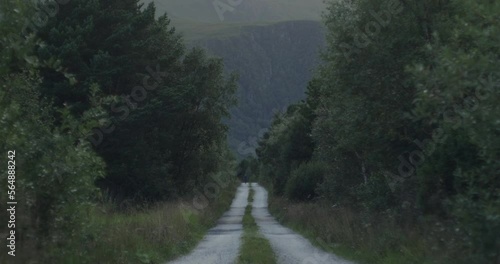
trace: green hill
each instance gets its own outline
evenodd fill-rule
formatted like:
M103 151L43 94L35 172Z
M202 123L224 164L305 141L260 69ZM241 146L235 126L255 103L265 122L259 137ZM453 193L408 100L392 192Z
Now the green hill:
M320 21L321 14L325 7L323 0L312 0L308 1L296 0L261 0L243 1L238 5L233 6L228 5L231 9L223 13L222 20L219 16L212 0L142 0L146 4L154 1L158 15L165 13L172 19L172 23L184 36L187 41L197 40L214 36L230 36L240 33L243 27L254 25L266 25L277 22L304 20ZM221 3L227 3L227 0L220 0Z
M232 149L241 157L251 154L256 146L256 140L270 125L271 120L276 112L285 110L288 105L299 101L304 98L306 87L319 60L319 50L324 46L324 28L320 22L312 21L289 21L269 25L241 27L239 34L223 37L214 36L195 41L190 45L196 45L204 47L213 55L223 58L227 71L235 71L240 74L238 95L239 105L232 110L232 116L228 123L230 128L229 137L229 143Z
M253 153L257 140L269 126L272 118L276 112L284 110L289 104L297 102L305 97L304 93L315 66L319 61L319 50L324 44L324 28L319 20L324 7L323 0L300 1L296 0L263 0L243 1L231 11L224 13L224 22L219 19L211 0L175 0L165 1L155 0L159 15L167 12L178 32L184 36L188 46L200 46L206 48L212 55L223 58L227 72L236 72L240 75L238 95L239 105L232 110L232 118L227 121L230 128L229 143L234 152L243 157Z

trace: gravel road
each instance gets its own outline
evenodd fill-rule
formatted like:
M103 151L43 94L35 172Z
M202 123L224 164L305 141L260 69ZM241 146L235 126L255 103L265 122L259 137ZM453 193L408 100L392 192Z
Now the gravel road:
M313 246L308 240L289 229L279 224L270 214L267 207L268 203L267 199L268 195L267 191L256 183L252 183L252 187L255 192L254 197L252 215L255 219L259 227L261 232L269 241L276 255L279 264L353 264L353 262L344 260L334 255L321 250Z
M232 203L230 210L225 213L218 221L217 226L209 230L207 234L194 250L188 255L168 263L175 264L230 264L235 262L239 253L239 250L241 242L241 236L243 232L242 221L245 209L248 203L247 201L249 190L248 184L242 184L238 189L235 197Z
M321 250L313 246L308 240L289 229L279 224L270 214L267 207L267 203L268 194L266 190L255 182L250 185L255 191L253 203L252 215L255 219L260 231L270 243L276 255L279 264L355 264L342 259L334 255ZM247 184L242 184L237 190L236 196L233 201L230 210L225 213L218 221L217 226L209 230L207 234L194 250L190 254L168 263L173 264L234 264L238 256L241 243L241 238L243 231L242 220L247 202L250 186Z

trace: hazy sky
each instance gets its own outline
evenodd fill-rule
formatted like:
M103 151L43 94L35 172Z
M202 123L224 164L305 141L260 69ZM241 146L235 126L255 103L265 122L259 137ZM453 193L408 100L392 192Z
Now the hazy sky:
M174 21L191 22L217 23L226 22L262 22L292 20L320 20L321 13L324 9L323 0L154 0L158 11L162 13L166 11ZM148 3L153 0L143 0Z

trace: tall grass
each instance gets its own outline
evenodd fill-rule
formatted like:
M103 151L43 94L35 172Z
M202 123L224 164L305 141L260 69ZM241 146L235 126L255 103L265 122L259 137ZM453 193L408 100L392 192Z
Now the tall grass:
M109 212L104 212L100 210L95 210L92 217L95 227L94 238L89 246L93 249L91 259L103 263L158 263L163 260L169 259L189 251L202 236L208 225L203 225L204 219L206 223L217 216L209 212L198 214L193 211L180 207L178 202L172 202L158 205L150 209L142 211L131 210L123 213Z
M131 209L127 212L121 213L103 210L94 210L92 219L98 235L92 242L92 263L159 263L172 259L189 252L205 234L207 230L213 226L218 218L228 209L235 193L235 184L229 188L223 189L218 197L210 202L206 208L198 210L190 206L190 200L164 203L145 210L137 209Z
M89 263L112 264L139 263L153 264L165 262L187 253L200 241L208 229L215 225L216 221L229 207L234 196L237 184L233 182L227 188L223 188L216 198L209 200L208 206L201 210L196 210L192 204L192 199L187 199L162 203L150 206L137 206L126 209L119 209L111 202L101 203L93 206L86 212L89 220L81 234L77 236L67 234L66 244L62 245L51 244L49 240L41 247L36 247L29 238L18 241L17 256L13 258L0 258L0 263L64 263L72 264ZM19 217L23 217L21 211Z
M314 203L294 203L280 197L270 197L270 211L281 222L310 239L313 244L338 255L362 263L379 264L424 263L459 263L467 253L463 251L460 245L460 237L444 224L432 219L426 219L421 222L414 222L404 223L399 219L386 214L366 214L349 208L333 206L319 200Z

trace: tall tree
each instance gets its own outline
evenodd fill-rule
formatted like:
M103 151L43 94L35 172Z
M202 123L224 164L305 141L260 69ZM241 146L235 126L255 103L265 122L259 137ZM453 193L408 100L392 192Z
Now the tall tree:
M144 7L137 1L87 1L75 0L62 7L58 16L50 19L47 27L41 30L38 35L45 43L36 50L40 58L56 57L61 67L74 75L73 83L49 67L42 68L43 93L51 98L59 108L66 104L77 118L90 106L90 86L98 85L104 96L111 96L115 100L106 105L111 120L101 126L91 138L97 150L107 163L107 176L97 184L117 197L145 199L164 199L191 189L189 186L200 183L218 168L219 161L215 162L216 155L211 156L206 153L224 147L226 129L221 120L228 115L227 108L234 103L233 95L235 86L233 77L224 78L222 61L207 58L201 50L186 52L181 38L175 31L166 15L155 18L155 8L153 4ZM211 162L205 161L208 157L212 158Z

